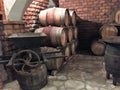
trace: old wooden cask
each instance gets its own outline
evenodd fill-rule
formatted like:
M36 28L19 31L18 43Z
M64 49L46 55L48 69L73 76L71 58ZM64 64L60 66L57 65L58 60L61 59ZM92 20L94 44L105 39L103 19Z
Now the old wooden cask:
M114 13L113 18L115 22L115 23L120 24L120 10L116 10Z
M105 47L106 47L105 43L101 40L97 40L99 41L94 41L91 45L91 50L93 53L94 54L99 56L104 55L105 51Z
M72 30L73 34L73 39L77 39L78 37L78 28L75 26L69 28L73 29Z
M47 15L47 10L42 10L39 15L39 19L41 23L43 26L47 26L48 25L47 20L46 13Z
M118 29L113 25L103 25L100 29L100 34L102 37L103 38L113 36L117 36L118 34Z
M42 10L39 15L39 19L40 23L44 26L49 25L62 26L69 26L70 20L69 12L68 9L64 8L57 8L53 7L55 8L51 8L44 10Z
M66 32L67 36L67 41L70 42L73 40L73 29L72 28L68 28L67 32L66 30L67 34Z
M69 10L70 16L70 25L76 26L74 25L76 25L76 21L77 15L75 11L73 10Z
M39 33L43 32L44 33L48 36L48 42L46 42L46 46L48 44L50 44L54 46L66 46L67 41L66 32L65 28L59 27L53 27L49 26L49 27L40 28L35 30L35 33Z
M70 47L67 43L66 47L63 48L63 53L66 57L65 60L67 60L70 56L71 55L70 51Z
M60 51L55 48L47 47L42 47L40 48L42 53L44 53L45 57L47 60L46 64L49 71L50 70L59 70L61 67L63 63L63 57L60 56L64 55L60 52L58 52Z
M77 40L75 40L71 42L70 45L70 49L71 55L75 55L76 53L77 44Z

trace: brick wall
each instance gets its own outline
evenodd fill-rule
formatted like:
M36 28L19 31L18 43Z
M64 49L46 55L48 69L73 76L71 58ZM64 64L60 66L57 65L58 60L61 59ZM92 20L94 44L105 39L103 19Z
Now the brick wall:
M120 8L120 0L59 0L59 6L62 7L68 8L70 9L74 9L77 13L78 16L81 16L79 17L85 20L92 21L100 23L106 23L111 21L111 18L110 18L112 14L113 11L114 13L115 9Z

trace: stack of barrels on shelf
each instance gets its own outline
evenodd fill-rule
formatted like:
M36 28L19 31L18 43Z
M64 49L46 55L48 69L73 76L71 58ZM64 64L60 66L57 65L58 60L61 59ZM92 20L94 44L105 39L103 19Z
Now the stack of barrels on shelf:
M119 36L120 34L120 17L119 19L120 15L120 10L117 10L114 14L112 18L113 21L111 23L105 24L100 28L99 33L101 37L101 40L97 40L97 41L92 43L91 47L92 51L95 55L104 55L106 45L105 44L102 40L102 38L108 38L112 36Z
M49 50L54 51L61 51L62 53L62 55L67 56L66 58L63 59L67 60L67 57L71 57L70 56L76 53L75 50L76 52L77 42L77 37L78 31L75 25L76 25L76 12L72 10L69 10L65 8L57 8L53 7L55 8L49 8L45 10L42 10L39 14L39 20L42 27L39 28L34 31L34 33L44 33L48 36L47 37L42 43L44 43L44 46L47 46L45 47L41 47L43 51L41 52L49 52ZM61 62L61 57L60 60L56 60L56 63L57 67L62 66L59 64L63 64ZM52 47L53 49L53 50L51 49Z
M27 24L26 23L26 28L29 28L26 30L31 31L32 31L39 26L39 25L38 21L37 23L38 15L42 9L43 10L46 9L49 3L49 0L33 0L33 1L29 6L25 12L23 18L23 19Z
M13 51L17 49L13 43L8 40L7 41L7 36L8 36L15 33L22 33L26 32L25 27L25 23L23 22L19 22L5 21L1 21L1 22L0 26L1 24L0 32L0 39L2 47L2 54L5 55L9 55L13 54Z

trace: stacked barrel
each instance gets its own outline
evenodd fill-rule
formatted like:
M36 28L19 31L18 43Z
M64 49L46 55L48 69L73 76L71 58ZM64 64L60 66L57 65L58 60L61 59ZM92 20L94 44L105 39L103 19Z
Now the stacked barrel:
M44 43L44 46L47 46L45 47L41 47L42 52L49 52L49 50L52 51L61 51L62 53L62 55L66 56L62 62L65 60L68 60L68 56L69 57L74 54L76 53L77 41L77 37L78 31L75 25L76 25L76 12L72 10L69 10L65 8L57 8L53 7L55 8L49 8L45 10L42 10L39 14L39 20L41 27L36 29L34 32L35 33L44 33L48 36L47 37L42 43ZM56 64L58 65L55 67L60 67L62 65L61 61L61 57L60 59L55 61L57 62ZM60 52L59 55L57 54L58 56L60 55L61 56Z
M55 48L60 47L62 48L63 47L67 48L68 47L70 48L71 52L67 52L70 53L69 56L72 52L73 55L75 52L76 45L77 33L77 28L75 27L76 23L76 15L75 11L72 11L65 8L57 8L53 7L55 8L49 8L45 10L42 10L39 15L39 20L42 26L46 26L45 27L39 28L35 30L35 33L39 33L41 32L45 33L48 37L45 41L46 42L44 42L46 46L57 47Z
M112 19L113 21L111 23L105 24L100 28L99 33L101 37L101 40L97 40L96 43L94 41L91 47L92 51L95 55L104 55L105 51L105 48L106 46L102 39L104 38L108 38L114 36L119 36L120 34L120 10L117 10L113 15ZM101 50L102 53L100 53L100 48ZM97 43L100 42L99 44Z

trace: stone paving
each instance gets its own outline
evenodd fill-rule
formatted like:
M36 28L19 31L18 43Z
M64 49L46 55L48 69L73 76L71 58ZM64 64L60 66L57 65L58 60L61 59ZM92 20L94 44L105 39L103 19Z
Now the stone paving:
M68 62L56 76L49 76L49 81L47 85L47 86L40 90L120 90L120 86L114 87L116 86L112 85L112 80L106 80L104 66L104 58L102 57L86 55L76 55L72 57L71 57ZM17 81L14 81L14 82L6 84L4 89L2 90L20 90L20 88Z

